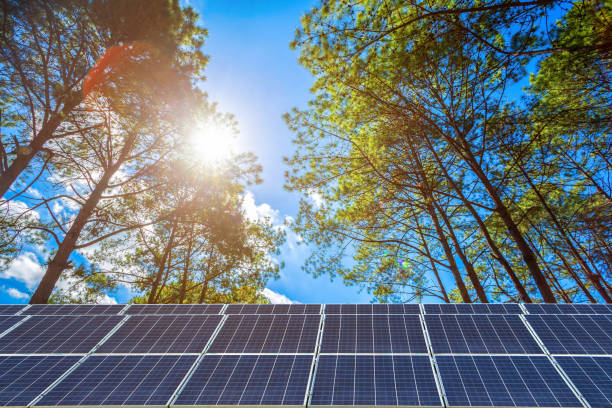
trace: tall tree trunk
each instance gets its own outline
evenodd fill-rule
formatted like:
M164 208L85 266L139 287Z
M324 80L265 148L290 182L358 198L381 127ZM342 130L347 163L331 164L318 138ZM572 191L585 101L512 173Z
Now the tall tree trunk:
M612 303L612 300L602 285L598 274L594 273L574 245L570 238L568 233L559 221L556 215L543 196L531 178L525 170L521 162L515 159L515 162L521 173L529 185L536 195L553 222L569 249L580 265L586 276L591 282L593 286L602 297L606 303Z
M172 222L170 237L167 244L165 248L154 280L151 289L147 302L150 304L155 303L157 296L158 289L162 281L162 277L164 276L164 271L166 268L167 261L171 252L172 248L174 244L174 239L177 226L177 221L175 218Z
M533 303L525 288L509 263L491 236L486 225L470 201L465 196L462 191L448 172L441 159L431 144L428 138L424 137L425 141L436 160L446 179L468 210L475 220L487 243L492 252L492 256L504 269L508 275L523 302L528 303Z
M189 241L187 251L185 258L185 265L182 279L182 283L180 293L179 303L183 304L186 294L187 280L189 275L191 256L192 255L193 239L194 226L192 224L188 238Z
M447 303L451 303L446 290L442 281L439 274L437 267L429 250L429 247L423 234L421 226L417 218L415 216L416 227L417 225L417 230L421 239L427 257L430 263L433 272L441 292L443 300Z
M435 201L434 204L441 216L449 232L449 235L455 247L455 251L465 266L467 273L481 303L490 303L483 288L480 282L480 280L471 262L467 258L462 249L451 224L446 214Z
M65 104L61 111L53 115L44 124L38 133L33 138L28 146L28 152L25 154L18 154L16 158L12 161L8 168L0 176L0 197L3 197L22 172L26 169L32 160L43 148L45 143L52 138L53 134L69 113L81 102L82 98L79 93L74 92Z
M208 289L210 269L212 264L214 260L214 249L212 245L211 246L209 253L208 260L204 276L204 283L200 294L199 303L203 303L205 302Z

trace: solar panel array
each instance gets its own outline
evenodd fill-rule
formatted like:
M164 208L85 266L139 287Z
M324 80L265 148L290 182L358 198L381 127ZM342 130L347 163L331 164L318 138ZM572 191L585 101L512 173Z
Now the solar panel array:
M389 305L39 305L28 306L0 305L0 406L82 407L86 406L207 407L405 407L612 407L612 308L608 305L492 304L466 304L434 305L397 304Z

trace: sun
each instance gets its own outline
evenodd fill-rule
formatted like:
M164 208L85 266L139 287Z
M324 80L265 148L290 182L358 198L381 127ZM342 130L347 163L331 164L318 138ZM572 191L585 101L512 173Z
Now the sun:
M193 148L193 154L199 160L207 164L215 164L231 158L235 152L236 146L236 132L230 127L224 124L210 121L197 123L190 135L190 148Z

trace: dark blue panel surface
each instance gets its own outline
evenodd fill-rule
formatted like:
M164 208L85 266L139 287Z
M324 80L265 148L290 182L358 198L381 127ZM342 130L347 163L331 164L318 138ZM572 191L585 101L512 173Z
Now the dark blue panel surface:
M539 315L526 315L527 320L551 354L612 354L612 315L601 314L597 315L575 315L543 314Z
M11 327L18 322L24 318L21 316L10 316L0 315L0 334Z
M135 356L90 356L37 403L37 405L56 406L119 405L165 405L172 395L195 360L197 356Z
M132 304L123 314L219 314L223 306L218 304Z
M434 354L435 353L470 353L475 354L482 353L537 354L543 352L523 322L518 315L486 315L442 314L438 315L426 314L425 319Z
M227 307L224 314L320 314L321 309L321 305L317 304L232 304Z
M396 314L374 315L362 314L358 315L326 315L325 324L321 344L321 353L428 353L419 316L410 314L402 315Z
M134 315L129 318L115 333L104 342L97 352L102 353L201 353L209 339L222 319L222 315Z
M222 328L217 335L209 351L216 353L258 353L262 352L269 353L310 353L314 352L316 340L320 322L320 315L296 315L292 314L278 315L229 315Z
M522 314L523 312L518 304L424 304L426 314Z
M587 400L592 407L612 407L612 357L574 357L564 356L555 358L559 364L583 397Z
M458 407L481 407L485 406L520 407L581 407L581 404L546 356L437 356L436 360L449 406Z
M325 307L325 314L420 314L420 308L418 304L327 304Z
M612 314L612 305L602 304L526 304L525 306L530 314Z
M310 406L337 406L341 405L356 406L373 406L377 405L396 406L441 406L442 404L436 385L429 357L425 356L403 356L321 355L319 359L313 392Z
M17 353L87 353L113 328L122 320L122 316L111 315L97 316L32 316L0 339L0 354Z
M126 305L85 305L81 304L77 305L73 304L62 305L54 304L49 304L47 305L33 305L23 312L24 315L93 315L114 314L118 314Z
M305 400L307 384L312 363L312 356L296 355L206 355L201 362L179 395L175 405L303 405Z
M0 356L0 405L5 406L26 406L78 361L81 357L75 356Z
M18 312L24 308L26 306L20 305L0 305L0 315L12 315Z

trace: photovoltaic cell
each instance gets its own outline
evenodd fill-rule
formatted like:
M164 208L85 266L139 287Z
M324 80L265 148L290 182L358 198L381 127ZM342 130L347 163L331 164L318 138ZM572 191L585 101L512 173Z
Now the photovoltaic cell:
M18 326L6 335L0 338L0 354L29 353L87 353L117 324L122 320L123 316L109 315L99 316L33 316Z
M329 304L325 306L325 314L420 314L420 308L418 304Z
M51 304L49 305L33 305L23 312L24 315L93 315L118 314L126 305L73 305L75 304L63 305Z
M16 313L17 313L25 307L21 305L0 305L0 315L12 315Z
M21 316L10 316L0 315L0 334L1 334L6 330L10 328L15 324L24 318Z
M218 304L133 304L123 313L128 315L135 314L219 314L223 306Z
M445 393L449 406L462 407L468 406L473 407L496 406L507 407L581 407L582 405L548 359L544 356L437 356L436 359Z
M210 406L219 405L224 406L241 405L256 406L261 405L280 406L303 406L306 394L307 384L313 356L296 355L206 355L196 369L176 400L175 405L182 406L196 405L203 406Z
M551 354L612 354L612 315L601 314L597 315L561 315L553 314L543 315L525 315L528 321Z
M564 356L555 358L556 360L582 395L592 407L612 407L612 357L576 357Z
M425 304L425 314L522 314L523 312L518 304Z
M612 305L604 304L526 304L527 311L531 314L612 314Z
M321 305L315 304L232 304L234 305L229 305L225 311L225 314L320 314L321 309Z
M423 406L441 406L442 404L436 385L429 357L425 356L378 356L348 355L320 355L310 406L408 406L412 407Z
M40 400L36 405L49 406L142 405L165 405L172 395L195 360L197 356L132 356L90 356Z
M300 315L288 314L286 315L229 315L223 326L217 335L209 351L214 353L314 353L317 334L319 329L320 315Z
M110 337L100 347L97 352L104 353L200 353L203 349L221 320L223 315L135 315L129 317L127 321Z
M456 353L489 354L493 353L524 354L543 354L542 350L518 315L486 315L443 314L439 315L425 315L425 320L434 353Z
M399 315L395 314L381 315L362 315L330 315L326 316L321 345L321 353L428 353L419 316L415 315Z
M0 405L5 406L26 406L58 378L63 374L81 358L76 356L3 356L0 359Z

